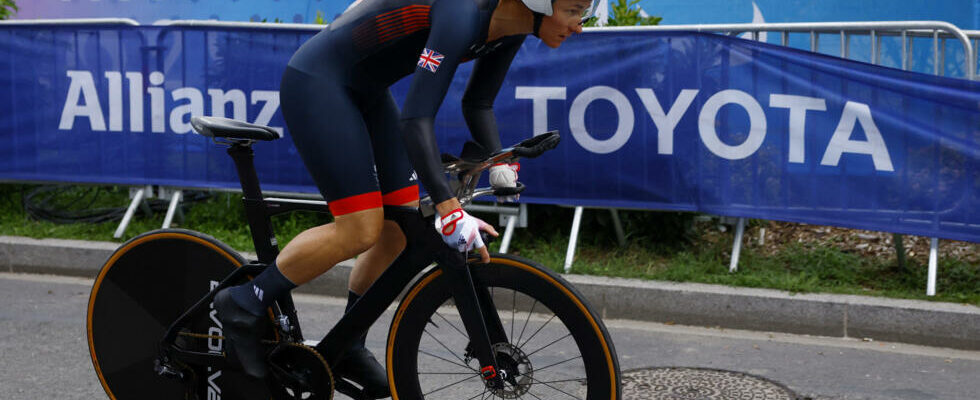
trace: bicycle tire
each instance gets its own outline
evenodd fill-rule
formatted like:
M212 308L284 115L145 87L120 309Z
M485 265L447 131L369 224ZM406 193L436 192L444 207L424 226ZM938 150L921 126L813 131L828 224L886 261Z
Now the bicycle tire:
M246 260L231 248L210 236L194 231L179 229L164 229L144 233L122 244L103 266L93 285L87 313L87 335L92 362L101 383L110 399L166 399L185 398L187 391L185 383L158 375L154 369L154 362L159 354L159 342L174 321L236 268L244 264ZM239 371L201 366L188 366L195 376L193 392L200 398L269 398L265 382L250 380ZM213 311L191 320L190 332L213 336L201 338L180 338L185 343L192 342L203 351L220 352L223 344L218 324ZM274 337L271 327L269 337Z
M532 261L509 255L493 255L489 264L472 266L474 285L490 288L499 317L508 337L508 344L496 343L498 363L509 358L513 370L520 372L521 381L513 374L515 383L495 392L487 389L479 377L479 366L472 360L460 356L469 343L460 321L452 321L444 315L456 312L455 307L439 309L452 303L449 284L436 267L419 278L398 307L389 331L386 362L393 400L408 400L442 398L465 399L490 398L523 398L536 399L559 398L579 398L587 400L619 400L621 396L620 371L613 343L603 323L577 290L558 275ZM577 351L581 358L568 358L560 354L571 350ZM558 356L539 354L550 347L549 353L557 352ZM464 385L468 386L449 390L453 384ZM522 371L519 360L527 360ZM534 338L541 332L547 332L544 337ZM454 369L461 372L447 372L442 369ZM568 334L562 336L562 327ZM557 321L561 326L550 325Z

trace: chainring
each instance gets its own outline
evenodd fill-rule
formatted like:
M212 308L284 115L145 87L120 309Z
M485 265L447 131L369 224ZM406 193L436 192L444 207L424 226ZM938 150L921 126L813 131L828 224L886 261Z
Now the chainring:
M269 358L269 388L273 399L280 400L333 400L335 385L332 372L328 364L318 352L309 346L297 343L280 343L272 352Z

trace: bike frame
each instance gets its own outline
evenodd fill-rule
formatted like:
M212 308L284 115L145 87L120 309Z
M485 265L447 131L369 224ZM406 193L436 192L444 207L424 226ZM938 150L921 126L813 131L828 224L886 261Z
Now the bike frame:
M491 344L506 341L506 333L495 311L495 307L488 289L474 284L465 255L446 246L433 227L431 217L425 219L417 208L384 206L385 219L397 222L407 240L406 248L315 347L329 365L336 365L349 347L373 325L406 287L435 260L448 280L454 300L470 340L472 356L479 360L485 379L497 384L502 384ZM264 198L259 183L254 166L254 156L250 140L232 140L228 152L235 162L242 189L246 215L259 263L246 265L236 270L174 322L161 342L162 357L166 361L170 356L186 363L216 365L228 363L222 355L193 352L179 348L174 343L180 329L191 316L206 310L215 293L221 289L233 285L259 273L274 262L279 251L271 223L271 216L299 210L326 212L325 202ZM280 332L288 335L290 339L301 343L303 339L292 297L287 294L277 301L276 316L280 324Z

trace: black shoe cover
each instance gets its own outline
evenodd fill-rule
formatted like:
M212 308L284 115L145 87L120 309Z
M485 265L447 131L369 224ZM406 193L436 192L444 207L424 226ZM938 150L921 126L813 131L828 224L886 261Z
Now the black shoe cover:
M237 359L246 375L258 379L263 379L267 376L266 352L261 344L262 334L266 330L264 325L268 319L260 316L256 316L238 305L231 296L229 287L218 292L214 299L214 307L217 312L217 317L222 323L222 327L225 339L225 347L230 359Z
M359 385L363 388L363 393L370 398L375 399L390 397L390 390L385 370L366 347L356 347L349 350L335 368L336 374Z

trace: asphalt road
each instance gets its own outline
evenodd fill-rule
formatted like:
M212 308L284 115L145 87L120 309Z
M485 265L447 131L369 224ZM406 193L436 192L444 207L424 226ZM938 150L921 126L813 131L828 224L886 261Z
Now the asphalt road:
M613 320L606 322L619 353L622 369L627 372L666 366L710 368L751 374L782 384L803 396L819 399L976 399L980 389L980 352L975 352L859 340L686 327ZM0 351L4 362L0 364L0 399L85 399L104 398L105 394L91 365L85 333L85 314L92 280L51 276L0 273ZM307 336L324 332L343 311L344 299L302 295L296 298ZM388 314L370 334L368 344L377 354L381 354L387 329ZM449 320L455 320L451 312L445 313Z

